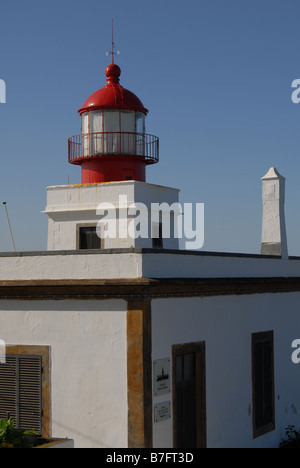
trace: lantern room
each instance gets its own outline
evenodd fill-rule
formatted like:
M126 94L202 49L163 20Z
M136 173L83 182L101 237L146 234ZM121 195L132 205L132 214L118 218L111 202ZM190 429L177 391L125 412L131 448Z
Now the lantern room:
M129 180L146 181L146 166L157 163L159 158L159 138L145 133L145 118L148 112L138 97L130 91L124 88L119 84L121 71L119 66L113 63L105 69L107 82L105 86L92 94L78 111L81 117L81 134L71 137L68 142L69 162L81 166L81 184Z

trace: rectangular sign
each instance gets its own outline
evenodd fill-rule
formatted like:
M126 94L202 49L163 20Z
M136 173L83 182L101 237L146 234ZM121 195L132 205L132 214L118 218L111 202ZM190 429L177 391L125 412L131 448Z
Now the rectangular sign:
M154 396L162 395L170 393L170 359L162 359L154 361L154 371L153 369L154 377Z
M167 420L171 418L171 405L170 401L166 402L165 402L154 405L154 422L157 423Z

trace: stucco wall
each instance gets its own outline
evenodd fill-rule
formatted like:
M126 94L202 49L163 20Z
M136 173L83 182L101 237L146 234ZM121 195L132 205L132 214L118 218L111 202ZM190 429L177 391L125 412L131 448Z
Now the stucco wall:
M108 211L113 218L124 218L122 223L123 228L120 228L117 222L117 231L122 236L114 238L109 237L102 240L102 248L122 248L141 247L152 248L150 216L151 208L151 203L168 203L170 206L178 201L179 190L136 181L124 181L99 184L57 186L47 187L47 205L44 213L48 214L48 250L74 250L79 248L77 236L77 227L86 224L96 225L100 220L102 216L96 212L100 203L109 203ZM124 229L124 221L127 215L127 208L137 203L143 203L149 211L149 231L146 237L131 238L128 234L128 225L131 221L131 215L125 222L125 232ZM164 248L178 249L178 239L164 239ZM139 211L136 215L138 220ZM138 232L141 227L137 227Z
M300 277L300 257L293 257L288 260L283 260L279 258L255 255L230 254L167 250L159 251L148 249L114 249L98 251L64 251L40 252L0 253L0 281L46 279L86 279L153 278L219 278Z
M177 252L145 252L143 255L142 276L148 278L204 278L267 277L300 277L300 263L298 258L283 259L256 255L236 254L226 254L218 253L185 251Z
M52 409L52 437L67 437L75 440L75 448L86 447L127 447L127 378L126 343L126 302L121 300L103 301L38 301L32 302L0 301L0 338L9 344L51 345L51 387Z
M163 358L172 358L172 345L202 341L206 341L207 442L208 447L218 448L227 447L277 447L287 425L292 424L299 428L300 402L300 365L293 364L291 359L292 351L291 344L293 340L300 337L300 320L299 315L300 293L291 293L287 294L270 294L203 298L169 299L152 300L152 338L153 360ZM275 366L275 398L276 430L256 439L252 439L252 398L251 333L274 330ZM154 447L172 447L173 441L173 418L153 425ZM172 396L164 395L159 397L153 397L153 404L169 400Z
M0 281L19 280L40 280L63 279L98 279L137 278L141 277L142 263L141 255L129 251L122 253L111 251L107 251L95 254L91 250L90 253L82 252L65 253L67 252L36 253L6 254L0 255Z

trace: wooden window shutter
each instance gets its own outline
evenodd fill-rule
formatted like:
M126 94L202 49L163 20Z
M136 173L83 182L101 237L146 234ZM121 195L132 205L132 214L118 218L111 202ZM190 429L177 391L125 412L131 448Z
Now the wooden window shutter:
M8 414L16 422L17 416L17 364L15 356L6 356L6 364L1 363L0 366L0 419L6 419Z
M15 427L22 429L28 429L42 432L42 361L41 356L21 356L14 355L6 357L6 364L0 364L0 418L6 419L8 412L15 422Z
M20 429L32 429L41 432L42 428L41 422L42 418L42 394L41 389L42 373L41 356L23 356L25 357L19 357L19 419L18 424Z

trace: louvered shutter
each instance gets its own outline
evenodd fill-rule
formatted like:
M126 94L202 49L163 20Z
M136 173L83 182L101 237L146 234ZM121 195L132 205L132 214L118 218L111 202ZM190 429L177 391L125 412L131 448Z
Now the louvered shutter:
M17 417L17 360L15 356L6 356L6 363L1 363L0 366L0 419L6 419L9 412L11 419L12 417L16 423Z
M42 401L41 388L42 371L41 358L40 356L23 356L25 357L19 357L19 418L18 425L20 429L29 429L41 432Z
M42 432L42 363L41 356L25 356L7 356L5 364L0 364L0 418L6 418L8 413L10 413L10 417L14 419L16 428L34 430Z

